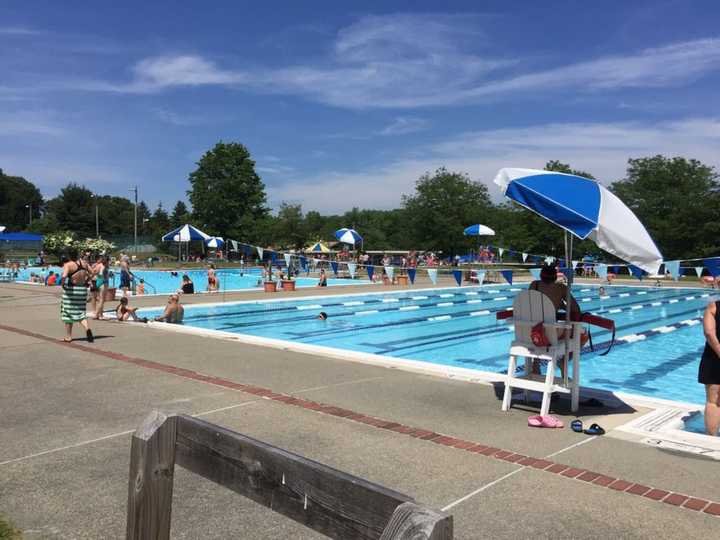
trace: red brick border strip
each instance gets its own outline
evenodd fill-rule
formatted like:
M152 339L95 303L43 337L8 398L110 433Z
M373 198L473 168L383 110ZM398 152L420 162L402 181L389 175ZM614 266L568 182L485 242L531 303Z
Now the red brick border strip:
M72 342L66 343L61 340L33 332L0 324L0 329L116 360L175 375L189 379L244 392L277 402L368 425L449 447L486 456L495 459L537 469L565 478L585 482L590 484L668 504L673 506L720 517L720 502L715 502L611 477L592 471L520 454L494 447L489 447L473 441L464 440L425 429L408 426L334 406L275 392L269 389L235 382L227 379L207 375L191 370L162 363L129 356Z

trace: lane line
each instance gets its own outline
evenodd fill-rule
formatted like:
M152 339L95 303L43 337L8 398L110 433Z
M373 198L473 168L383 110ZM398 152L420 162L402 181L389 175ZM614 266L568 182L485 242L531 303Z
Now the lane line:
M441 511L445 512L463 502L488 489L501 482L526 469L527 467L523 466L514 470L495 480L484 485L472 492L450 503L441 509Z

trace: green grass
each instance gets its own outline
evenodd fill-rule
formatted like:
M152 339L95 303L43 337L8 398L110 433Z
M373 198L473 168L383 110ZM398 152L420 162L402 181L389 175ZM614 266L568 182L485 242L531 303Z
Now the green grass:
M13 524L1 515L0 516L0 540L20 540L22 536L19 530L14 527Z

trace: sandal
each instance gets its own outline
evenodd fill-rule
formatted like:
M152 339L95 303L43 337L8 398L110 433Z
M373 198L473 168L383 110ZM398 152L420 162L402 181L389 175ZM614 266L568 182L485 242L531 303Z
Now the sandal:
M597 436L603 435L605 434L605 430L600 426L596 423L593 423L589 428L584 431L585 434Z
M563 422L555 416L549 415L541 416L541 422L542 422L541 426L547 428L563 428L564 426Z
M582 433L583 431L583 424L581 420L577 419L576 419L571 422L570 426L573 431L578 433Z
M61 340L65 343L69 343L72 342L72 338L64 338Z
M86 332L87 341L90 343L93 343L94 341L94 337L92 332L89 328Z

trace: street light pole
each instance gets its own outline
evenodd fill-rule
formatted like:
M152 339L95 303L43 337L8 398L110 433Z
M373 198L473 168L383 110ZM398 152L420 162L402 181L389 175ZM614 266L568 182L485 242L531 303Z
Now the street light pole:
M136 184L133 188L129 190L134 193L134 253L137 254L137 219L138 197L138 188Z
M99 210L98 205L96 199L95 210L96 232L96 238L100 239L99 230Z
M31 203L24 206L29 209L29 224L31 227L32 223L32 207Z

